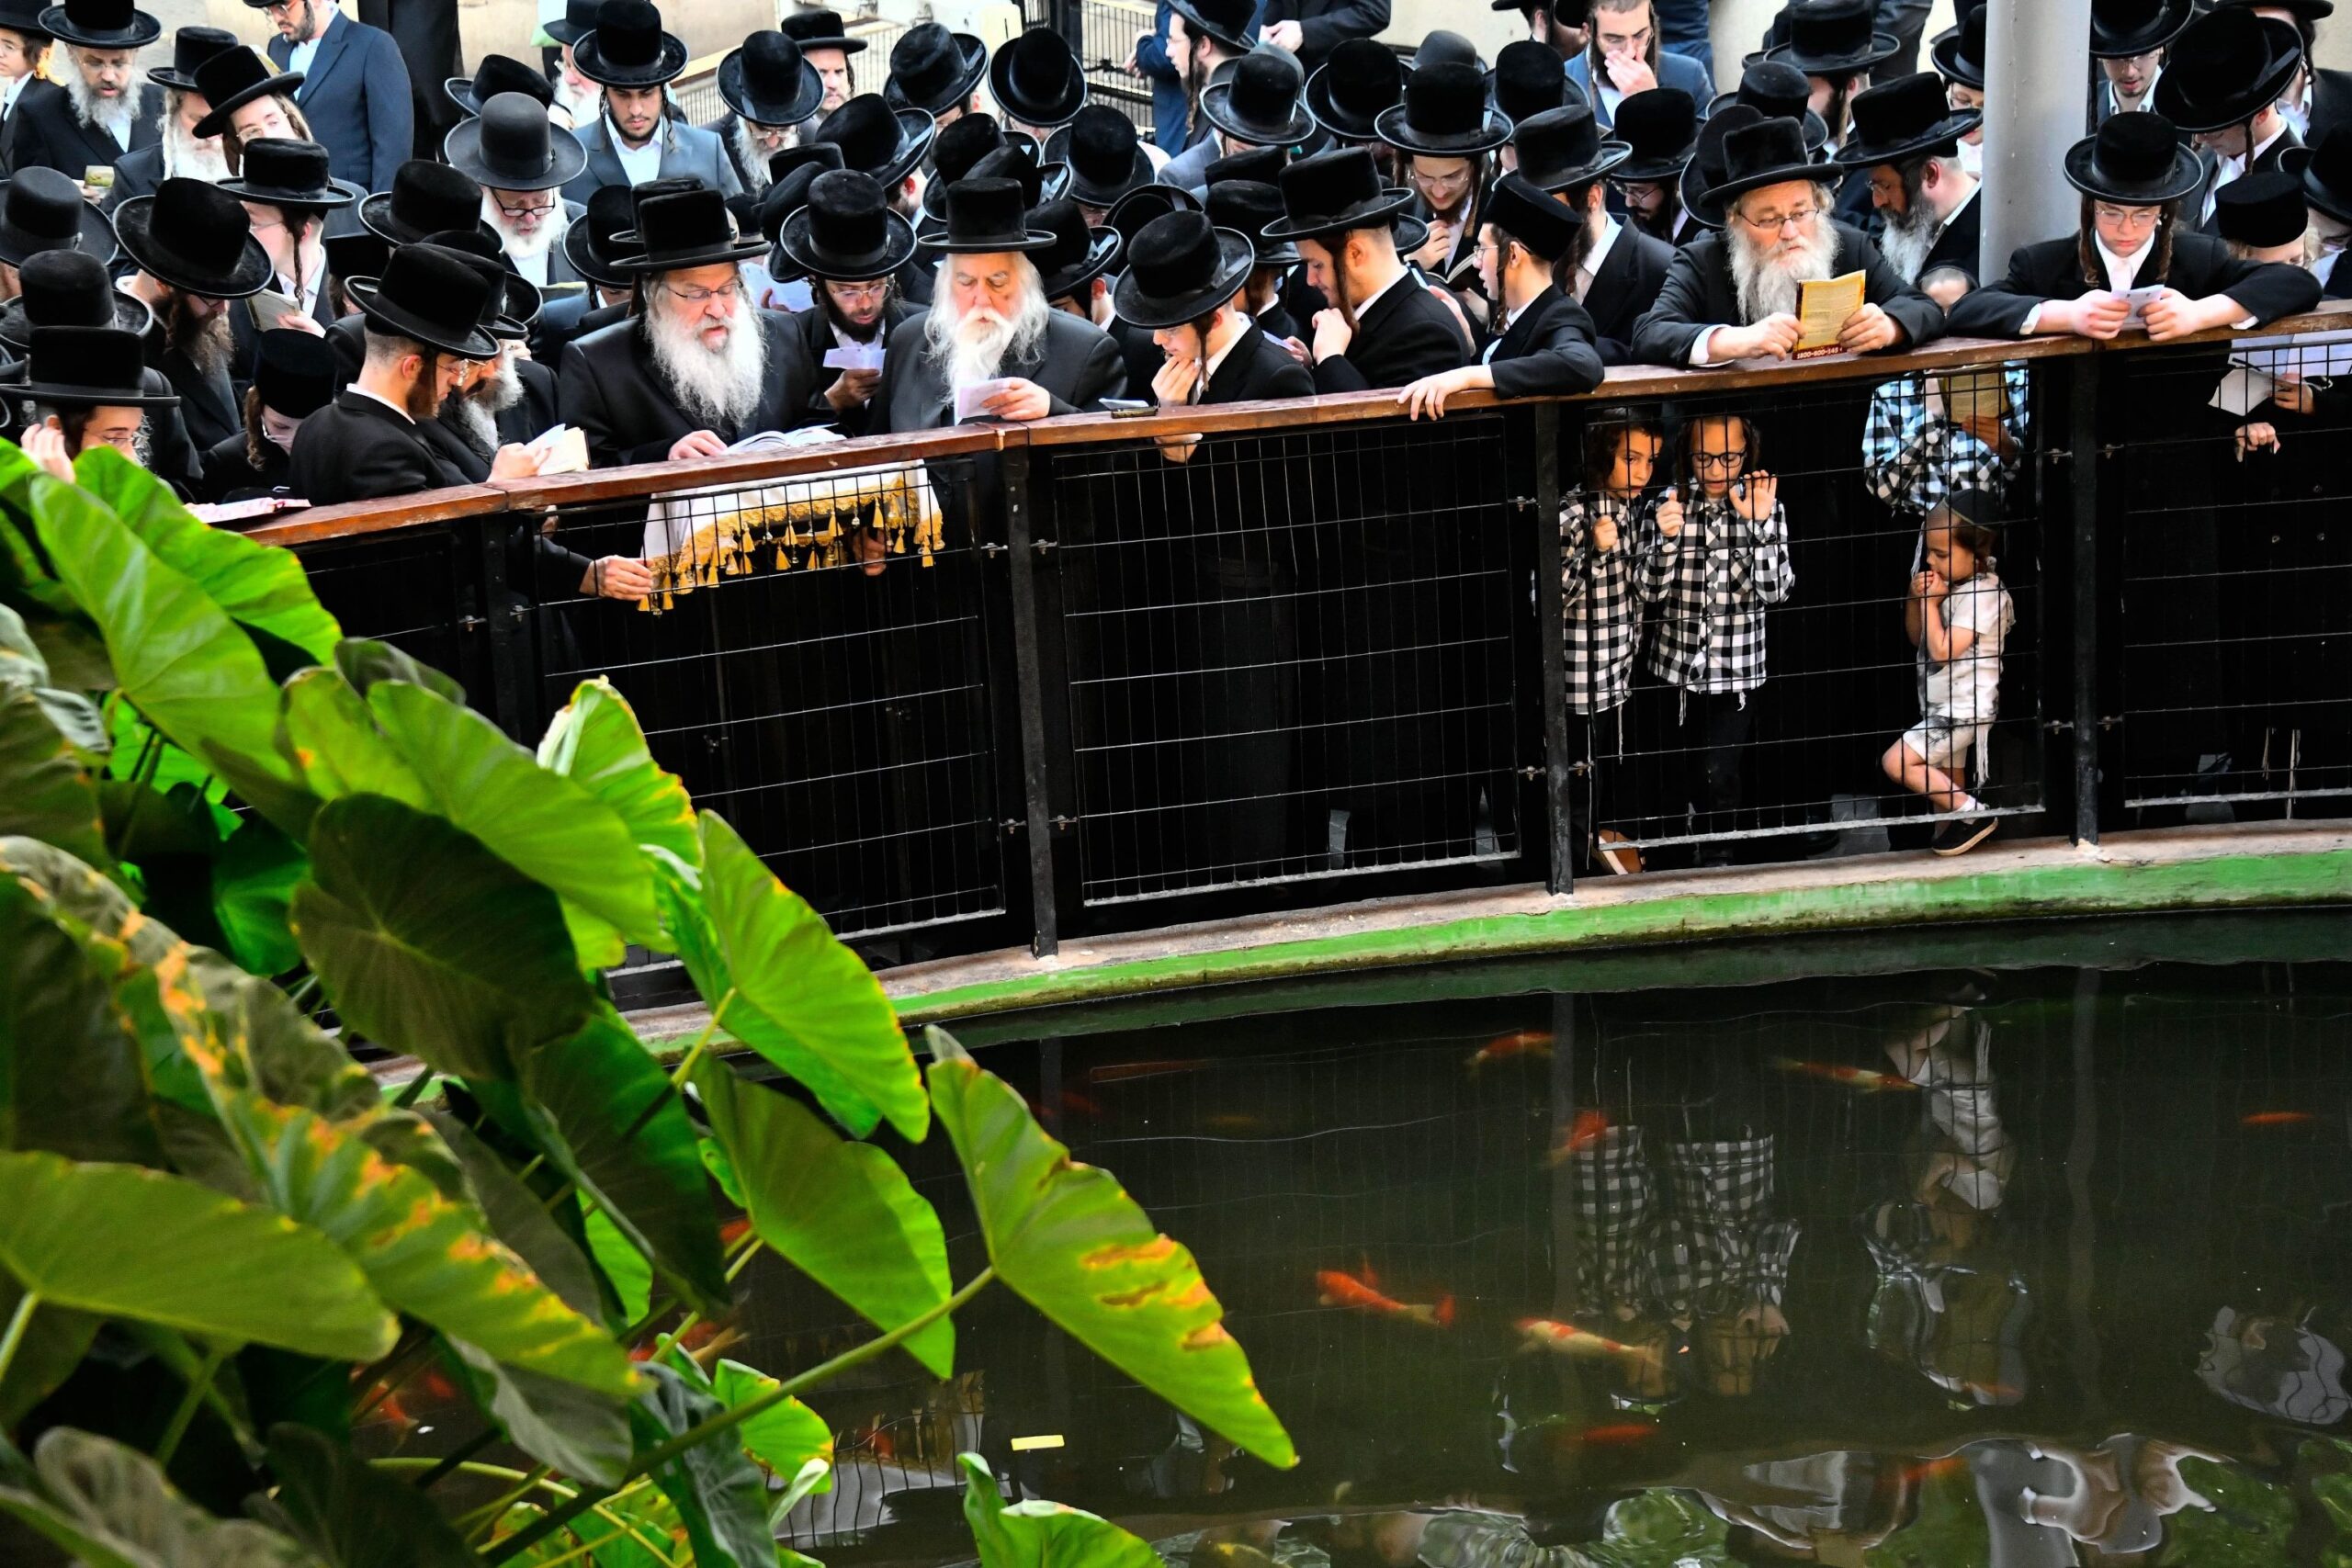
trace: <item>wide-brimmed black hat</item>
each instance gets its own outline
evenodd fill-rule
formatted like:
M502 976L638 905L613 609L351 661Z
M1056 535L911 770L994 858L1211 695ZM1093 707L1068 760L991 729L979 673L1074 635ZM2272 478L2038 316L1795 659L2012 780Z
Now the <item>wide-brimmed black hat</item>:
M1584 227L1584 215L1553 199L1547 193L1513 173L1500 177L1487 193L1480 217L1482 222L1492 224L1546 263L1555 262L1571 248L1577 231Z
M2258 249L2300 243L2309 224L2308 208L2298 178L2281 170L2266 170L2241 177L2222 186L2215 196L2214 231L2221 240Z
M252 237L247 214L236 198L206 181L176 176L164 179L154 194L127 197L116 209L114 221L119 242L141 270L172 286L204 298L226 299L248 297L267 285L276 271L263 246Z
M758 255L766 246L762 239L738 234L723 196L713 189L695 188L639 199L636 204L634 237L639 253L619 262L619 270L646 275L741 261Z
M2275 103L2302 62L2301 34L2291 23L2259 16L2244 7L2228 6L2198 17L2175 39L2166 69L2161 73L2150 96L2150 107L2189 135L2247 123Z
M1736 91L1718 95L1706 108L1709 118L1736 103L1751 105L1766 118L1785 116L1801 119L1808 150L1817 153L1827 143L1828 132L1826 121L1809 107L1810 83L1804 73L1781 62L1758 58L1745 67Z
M1984 4L1972 4L1961 10L1958 25L1936 36L1930 46L1931 61L1937 72L1948 80L1982 91L1985 85L1987 13Z
M390 191L368 195L360 202L357 214L363 226L396 244L414 243L434 232L481 222L482 193L480 184L453 166L429 160L412 159L397 166Z
M300 419L322 406L334 397L336 370L333 348L321 334L282 328L264 332L258 335L253 383L262 405L289 418Z
M82 197L79 186L70 177L46 166L28 165L0 183L0 262L21 267L30 256L51 251L79 251L108 263L116 254L116 237L105 215Z
M1304 78L1293 56L1262 47L1234 63L1230 74L1207 85L1201 94L1200 109L1216 128L1237 140L1257 145L1294 145L1307 139L1316 124L1303 104Z
M1521 39L1507 45L1499 51L1495 67L1488 74L1489 92L1495 107L1514 125L1535 115L1566 106L1570 89L1558 55L1549 45Z
M1286 216L1262 231L1267 238L1293 240L1314 238L1356 229L1385 226L1411 202L1411 192L1401 187L1383 186L1369 148L1344 148L1301 159L1282 171L1280 185Z
M497 337L517 339L526 337L530 323L537 319L542 305L542 292L508 265L500 244L477 231L455 230L429 236L423 243L463 254L491 283L490 297L484 305L481 324Z
M1121 320L1140 330L1154 331L1190 323L1229 301L1260 264L1250 237L1235 230L1213 225L1205 213L1174 212L1155 220L1140 231L1127 266L1113 289L1113 305Z
M804 52L819 50L837 50L847 55L864 51L868 46L865 40L848 36L840 14L830 9L815 8L798 11L783 18L779 29L795 39Z
M1710 118L1702 126L1678 190L1684 209L1694 221L1711 230L1722 230L1727 221L1721 202L1713 198L1708 186L1724 177L1724 141L1727 136L1772 118L1751 105L1733 104Z
M174 57L170 64L148 70L147 80L170 91L197 91L194 74L197 66L211 56L238 45L237 37L227 30L207 26L190 26L177 28L174 37ZM14 26L7 18L9 13L0 12L0 27Z
M1406 73L1403 63L1392 50L1372 39L1351 38L1340 42L1307 80L1304 100L1313 118L1333 136L1358 142L1378 140L1377 116L1402 103ZM1559 74L1557 56L1554 57L1555 74Z
M463 254L427 243L402 245L392 254L380 277L348 279L345 288L374 330L416 341L436 350L471 359L487 359L500 354L499 343L481 324L484 305L492 296L488 279L472 266Z
M116 288L105 264L89 254L71 250L45 252L28 258L19 269L20 294L0 312L0 342L20 358L28 347L35 326L118 327L143 336L153 326L153 312L144 302Z
M772 247L768 264L771 275L783 279L780 265L792 276L804 277L808 274L785 259L776 250L786 223L807 204L809 190L816 180L827 173L839 172L838 150L828 144L816 144L824 151L834 154L832 161L805 160L774 172L769 186L757 199L755 220L760 232Z
M867 93L848 99L821 121L810 140L833 142L842 149L843 165L869 175L887 188L899 185L929 152L938 128L927 110L892 108L880 95Z
M2195 14L2194 0L2091 0L2090 51L2094 59L2128 58L2156 51L2165 46L2186 28Z
M146 390L143 346L139 334L111 326L42 326L32 329L22 379L8 389L27 400L69 409L101 407L172 408L181 400L175 395Z
M968 175L981 160L1009 144L1007 136L992 115L980 112L965 114L936 131L929 153L930 171L920 199L920 214L935 220L943 215L945 187Z
M329 151L317 142L297 138L266 137L243 144L240 177L219 182L220 188L243 201L300 210L324 211L347 206L362 198L366 192L356 184L332 177Z
M2099 125L2096 133L2073 144L2064 156L2064 171L2069 183L2090 197L2121 205L2158 206L2181 198L2199 188L2205 175L2204 164L2171 120L2152 111L2132 111L2114 114Z
M137 50L160 38L163 26L156 17L134 8L130 0L66 0L65 4L51 6L40 13L37 29L63 43L98 50Z
M37 0L0 0L0 28L17 32L31 42L45 43L50 41L49 36L40 25L40 12L46 8Z
M587 163L583 146L571 131L553 125L542 104L522 93L502 93L487 100L479 115L460 122L445 137L444 154L448 164L485 188L515 191L537 191L559 187L579 175Z
M823 96L823 83L814 67L807 62L800 45L782 31L765 30L750 33L740 47L722 58L717 73L717 86L723 100L743 120L767 126L794 126L815 113Z
M1427 32L1408 62L1409 72L1416 72L1436 64L1470 64L1485 73L1487 67L1475 44L1466 36L1450 29L1437 28Z
M1041 251L1054 244L1054 234L1030 226L1025 220L1026 209L1022 184L1012 179L974 177L956 182L947 192L944 224L936 238L925 241L929 249L944 254L985 254Z
M598 186L589 197L582 218L567 228L561 243L564 254L573 268L591 282L606 288L628 288L634 277L620 264L634 253L634 204L630 188L625 185ZM630 235L630 243L616 243L621 235Z
M2307 206L2341 222L2352 223L2352 128L2338 126L2322 130L2308 147L2290 149L2281 154L2280 166L2298 178Z
M193 130L198 139L218 136L227 130L235 110L268 96L291 96L305 79L300 72L276 73L250 47L240 46L218 51L199 62L193 73L196 91L206 99L209 111Z
M1021 187L1024 208L1032 209L1067 197L1071 178L1067 164L1038 164L1029 146L1009 141L975 163L964 177L967 179L1010 179ZM936 201L928 188L914 229L920 244L929 247L944 231L946 195L959 181L941 185Z
M1263 230L1284 216L1281 193L1276 184L1247 179L1212 180L1207 188L1206 214L1209 221L1218 227L1252 236L1258 266L1285 268L1296 265L1302 258L1292 242L1266 237Z
M1515 125L1511 142L1517 152L1517 173L1530 184L1545 192L1555 193L1582 186L1617 171L1633 156L1633 150L1625 141L1602 138L1593 110L1582 102L1544 111Z
M883 186L870 177L855 171L836 170L820 173L808 186L805 203L785 220L777 244L803 276L844 282L863 282L892 276L914 254L916 239L905 219L889 209Z
M1059 34L1041 27L1020 34L996 52L989 65L990 94L1008 118L1043 129L1067 124L1087 102L1088 85L1080 59Z
M1419 67L1408 74L1402 102L1377 117L1376 125L1381 139L1408 154L1445 158L1467 158L1498 148L1510 139L1511 120L1488 104L1484 73L1475 65L1448 61Z
M1140 231L1153 220L1172 211L1202 211L1204 203L1185 189L1155 182L1134 189L1113 206L1106 214L1106 225L1120 234L1124 243L1130 250Z
M1709 183L1708 197L1727 208L1730 202L1747 192L1789 182L1820 183L1828 171L1814 161L1804 146L1801 125L1792 118L1767 118L1725 136L1724 141L1724 177Z
M1235 54L1247 53L1254 45L1257 0L1170 0L1171 10L1182 17L1188 28L1205 34Z
M1676 88L1657 87L1623 97L1612 120L1613 135L1629 146L1630 155L1613 173L1620 181L1662 183L1679 178L1694 152L1699 128L1697 107L1690 94Z
M988 67L988 46L974 34L954 33L937 22L922 22L908 29L891 49L888 77L883 87L883 96L892 108L916 108L934 116L966 106Z
M543 24L541 30L560 45L572 46L594 28L602 0L566 0L564 16Z
M1835 162L1846 170L1901 163L1956 145L1960 139L1984 123L1981 109L1956 110L1949 107L1944 82L1937 73L1922 72L1865 90L1850 100L1852 120L1847 140L1835 154Z
M1132 120L1120 111L1103 105L1089 105L1049 138L1044 150L1046 160L1064 163L1071 169L1070 197L1091 207L1107 209L1134 189L1156 177L1153 165Z
M323 235L321 242L329 275L338 278L379 276L393 246L390 243L372 231L362 228L345 233Z
M581 76L603 85L628 88L652 87L671 81L683 72L689 57L684 41L662 29L661 13L649 0L605 0L598 11L595 28L572 44L573 62Z
M472 78L452 77L445 81L445 92L468 115L480 115L483 104L502 93L521 93L537 101L544 109L554 105L553 85L541 71L503 54L483 55Z
M1875 29L1872 0L1793 0L1781 14L1787 26L1787 42L1765 51L1766 58L1782 61L1811 75L1836 77L1859 73L1898 51L1901 44L1894 35Z
M1045 297L1049 302L1079 294L1119 262L1123 243L1118 232L1106 227L1090 227L1075 201L1061 198L1031 209L1026 220L1029 224L1054 236L1054 243L1031 254L1041 276Z
M1289 149L1279 146L1249 146L1212 161L1204 169L1204 186L1211 187L1223 181L1246 180L1275 185L1279 182L1281 172L1292 161Z

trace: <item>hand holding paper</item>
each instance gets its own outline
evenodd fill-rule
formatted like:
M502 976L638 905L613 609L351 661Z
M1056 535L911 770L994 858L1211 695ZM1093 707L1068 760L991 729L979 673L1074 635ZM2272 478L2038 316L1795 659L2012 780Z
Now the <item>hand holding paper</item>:
M1865 275L1859 269L1833 279L1804 282L1800 288L1798 316L1802 331L1792 356L1805 358L1841 352L1840 336L1849 320L1863 308L1866 299Z

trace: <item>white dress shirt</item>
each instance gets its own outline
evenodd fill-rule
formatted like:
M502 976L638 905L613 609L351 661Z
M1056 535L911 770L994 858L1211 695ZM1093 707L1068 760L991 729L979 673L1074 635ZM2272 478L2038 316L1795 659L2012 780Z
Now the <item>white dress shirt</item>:
M2205 194L2200 221L2211 222L2220 189L2244 175L2253 161L2256 161L2290 130L2282 117L2280 128L2256 146L2249 157L2222 157L2218 159L2215 175Z
M403 422L414 426L416 422L404 408L361 386L356 380L348 385L347 389L358 395L371 399L392 412Z
M631 149L623 139L617 128L607 116L605 124L608 141L629 185L633 186L659 178L666 125L657 126L656 134L642 147Z
M1615 218L1606 217L1601 236L1576 271L1574 280L1574 296L1579 304L1583 303L1600 270L1616 242L1623 226Z

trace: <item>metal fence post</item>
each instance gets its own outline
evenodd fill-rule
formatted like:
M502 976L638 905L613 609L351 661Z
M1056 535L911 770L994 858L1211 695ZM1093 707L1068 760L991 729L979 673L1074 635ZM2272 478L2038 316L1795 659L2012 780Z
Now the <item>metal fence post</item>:
M2104 356L2094 355L2075 360L2069 367L2068 445L2071 454L2070 491L2073 546L2070 568L2073 590L2072 642L2072 714L2075 773L2075 842L2096 843L2098 838L2099 756L2101 735L2099 690L2098 535L2100 471L2106 463L2099 446L2097 403L2098 378Z
M1058 929L1053 815L1049 797L1050 770L1045 730L1045 703L1036 577L1038 552L1033 536L1034 510L1030 453L1014 446L1001 453L1001 468L1010 560L1025 818L1034 923L1033 952L1042 958L1058 951Z
M1566 708L1566 673L1563 662L1563 545L1559 521L1561 509L1559 457L1563 412L1560 404L1546 401L1532 409L1534 480L1533 492L1536 626L1535 641L1542 662L1540 683L1545 761L1545 796L1549 840L1547 889L1555 894L1572 893L1575 833L1572 802L1574 775Z
M507 539L516 519L503 512L472 518L469 525L475 532L484 616L488 630L492 715L509 737L523 740L523 712L531 605L514 598L507 577Z

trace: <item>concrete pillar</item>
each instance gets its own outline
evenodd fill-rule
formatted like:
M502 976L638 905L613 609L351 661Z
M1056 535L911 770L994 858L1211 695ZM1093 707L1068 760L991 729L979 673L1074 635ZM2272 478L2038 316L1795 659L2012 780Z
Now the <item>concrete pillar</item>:
M2022 244L2072 231L2078 225L2080 197L2064 177L2062 152L2086 133L2090 0L1993 0L1988 12L1986 126L1982 200L1984 206L1979 276L1989 280L2006 275L2009 255Z

